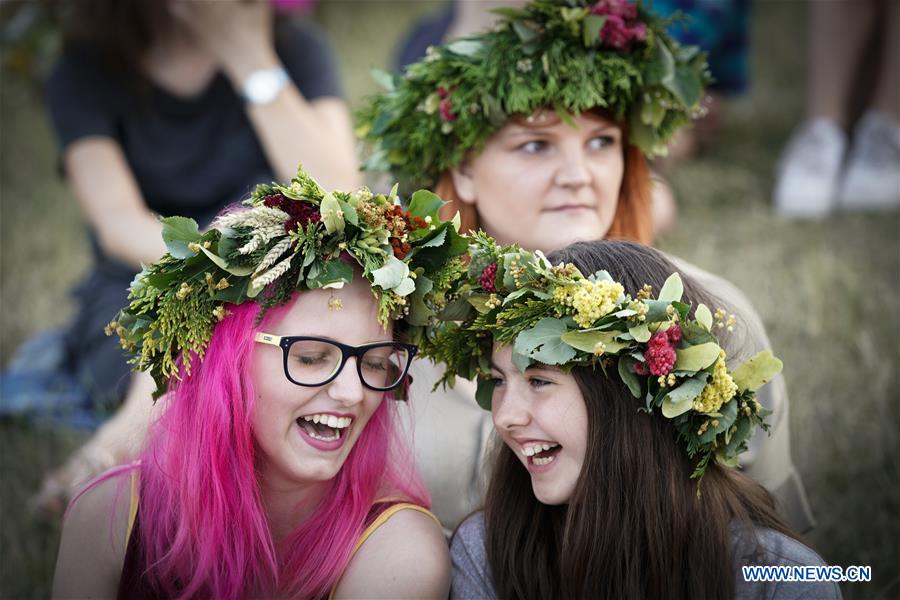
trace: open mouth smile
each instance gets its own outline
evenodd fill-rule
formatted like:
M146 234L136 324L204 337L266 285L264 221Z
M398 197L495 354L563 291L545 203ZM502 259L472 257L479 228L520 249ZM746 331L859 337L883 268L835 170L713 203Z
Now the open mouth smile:
M552 442L529 442L522 445L521 452L526 457L529 467L540 467L548 465L552 463L562 448L558 443Z
M354 421L353 417L324 413L317 413L303 416L297 418L296 422L305 440L314 447L321 450L331 450L339 448L346 439L350 427Z

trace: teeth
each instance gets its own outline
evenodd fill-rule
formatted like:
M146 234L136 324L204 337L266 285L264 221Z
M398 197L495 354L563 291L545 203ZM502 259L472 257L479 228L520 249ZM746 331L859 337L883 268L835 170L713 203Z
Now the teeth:
M322 414L316 414L312 415L306 415L302 417L303 420L317 424L322 424L337 429L343 429L349 427L353 420L351 417L338 417L334 415Z
M555 459L555 455L546 457L536 457L532 459L533 464L537 466L547 465Z
M552 443L536 443L522 448L523 455L527 457L531 457L541 452L546 451L559 446L559 444L551 442Z
M336 440L341 437L339 432L335 431L335 435L330 437L322 436L314 432L310 432L307 434L315 439L323 441L332 441Z

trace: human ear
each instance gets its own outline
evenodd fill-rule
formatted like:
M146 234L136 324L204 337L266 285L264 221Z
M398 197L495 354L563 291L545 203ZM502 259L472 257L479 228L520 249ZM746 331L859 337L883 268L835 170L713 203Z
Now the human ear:
M465 158L458 166L450 170L452 181L458 197L463 203L472 205L476 204L475 182L472 174L471 163Z

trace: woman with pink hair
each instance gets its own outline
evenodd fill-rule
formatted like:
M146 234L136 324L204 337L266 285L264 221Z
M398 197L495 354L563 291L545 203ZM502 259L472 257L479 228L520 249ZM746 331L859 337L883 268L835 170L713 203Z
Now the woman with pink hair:
M210 230L201 234L193 221L177 217L163 220L168 253L133 282L130 303L110 325L139 368L148 368L167 396L138 463L108 471L72 501L66 516L54 583L56 597L186 598L299 597L447 597L450 560L439 522L427 509L430 498L397 431L398 403L408 388L408 368L424 330L461 267L465 244L453 224L436 217L440 204L431 193L417 194L407 212L367 190L327 193L302 171L288 186L260 185L246 203L252 208L221 215Z

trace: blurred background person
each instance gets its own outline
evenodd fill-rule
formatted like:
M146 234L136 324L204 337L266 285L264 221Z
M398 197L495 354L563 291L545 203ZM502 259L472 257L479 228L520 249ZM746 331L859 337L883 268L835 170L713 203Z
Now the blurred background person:
M895 0L831 0L809 3L808 24L806 112L803 121L797 126L782 153L779 173L774 190L774 205L779 214L791 218L820 218L835 209L851 211L890 210L900 208L900 3ZM881 49L877 54L873 52L873 44ZM863 112L856 118L857 108Z
M666 31L682 44L698 46L707 53L710 71L714 79L708 88L704 101L707 114L696 120L692 126L680 130L669 145L669 153L665 158L656 161L656 165L663 171L673 167L672 163L693 157L710 143L721 126L727 101L738 98L745 93L749 84L749 50L750 0L653 0L653 10L665 17L676 17L675 22Z
M152 383L146 375L131 376L117 341L104 335L104 325L126 299L128 285L142 265L156 260L164 251L158 217L176 213L195 219L204 227L223 206L239 201L258 183L290 178L300 162L327 187L354 188L360 183L348 108L343 100L336 62L325 37L310 25L275 15L270 1L223 2L83 0L69 5L64 50L46 85L47 102L59 143L62 167L89 225L94 267L75 292L78 304L77 315L63 333L42 338L17 361L30 369L23 389L16 390L15 373L4 376L3 412L28 412L29 404L80 425L96 426L127 397L122 407L64 467L48 476L37 499L39 508L61 511L73 485L129 457L147 425ZM34 371L48 345L61 345L60 364L46 366L48 379L60 371L72 376L66 407L48 405L41 398L41 378ZM289 8L299 3L281 0L279 6Z

